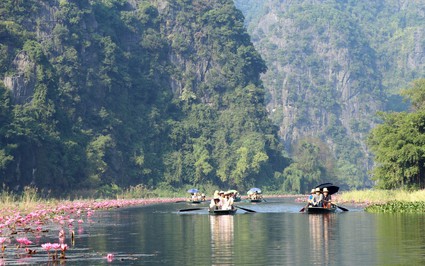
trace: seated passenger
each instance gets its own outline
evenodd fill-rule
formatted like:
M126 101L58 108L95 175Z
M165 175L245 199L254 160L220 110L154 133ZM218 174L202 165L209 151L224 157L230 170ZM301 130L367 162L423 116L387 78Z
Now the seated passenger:
M323 197L323 196L320 190L320 188L316 188L315 190L315 194L313 198L313 206L316 207L322 207L323 201L322 203Z
M220 204L219 202L220 210L226 203L226 199L224 193L224 191L220 191L219 194Z
M331 195L329 193L327 188L324 188L323 191L323 207L330 209L331 207Z
M313 202L315 201L313 201L315 193L315 189L313 189L312 188L311 193L308 198L308 206L312 206L314 205Z
M211 209L217 210L220 209L220 198L217 196L212 199L211 200L209 207Z
M230 192L226 192L225 195L225 200L226 198L224 205L222 207L223 210L230 210L234 208L233 204L234 202L233 197L231 197L231 193Z

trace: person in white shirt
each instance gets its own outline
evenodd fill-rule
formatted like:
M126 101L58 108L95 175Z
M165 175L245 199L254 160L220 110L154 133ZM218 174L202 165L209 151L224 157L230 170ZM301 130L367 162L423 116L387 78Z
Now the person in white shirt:
M323 194L321 193L320 188L316 188L315 191L316 193L313 198L313 206L318 207L322 207Z
M234 201L233 197L231 197L231 192L225 192L225 198L224 205L222 207L223 210L229 210L233 209L233 205Z
M212 198L209 206L210 210L215 210L220 209L220 198L217 196L216 195L213 199Z

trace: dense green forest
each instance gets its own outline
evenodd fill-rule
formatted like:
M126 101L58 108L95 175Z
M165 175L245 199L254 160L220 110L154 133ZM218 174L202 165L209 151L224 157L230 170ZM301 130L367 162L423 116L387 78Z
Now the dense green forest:
M236 5L246 17L246 25L254 45L266 62L268 71L261 76L267 91L266 100L272 121L280 128L279 132L288 153L295 160L285 172L285 180L308 180L313 174L306 174L306 142L322 163L311 168L314 176L326 169L328 178L347 188L361 188L375 186L375 180L370 178L370 174L375 164L374 154L367 142L368 134L382 119L376 114L381 111L407 111L408 104L402 101L399 90L406 87L414 80L425 76L425 32L424 1L378 0L374 1L338 0L301 1L258 0L235 0ZM286 189L298 191L299 187L288 182Z
M214 185L222 187L244 189L254 185L275 188L282 182L283 169L289 164L277 135L277 127L272 125L265 108L264 98L265 92L259 75L267 70L264 62L254 48L244 26L242 13L236 9L232 1L172 0L168 1L82 0L19 1L3 0L0 5L0 181L6 187L18 190L30 185L55 194L80 190L104 191L115 186L124 187L140 184L148 187L178 188L187 185Z
M20 191L26 186L33 186L55 195L85 191L98 195L107 194L115 189L138 185L146 187L183 190L186 186L233 188L243 190L255 185L267 190L303 193L319 182L336 182L344 189L370 187L376 183L383 188L424 186L422 164L421 93L421 80L405 93L413 105L414 112L406 112L408 106L397 93L412 81L425 76L425 28L421 3L390 0L366 1L188 0L24 0L2 0L0 4L0 181L4 188ZM379 111L397 112L377 115Z

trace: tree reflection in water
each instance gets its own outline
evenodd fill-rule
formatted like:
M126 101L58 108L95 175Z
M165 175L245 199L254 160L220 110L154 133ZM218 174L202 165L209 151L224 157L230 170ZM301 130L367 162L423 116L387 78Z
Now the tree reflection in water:
M209 221L210 219L211 238L212 260L212 265L225 265L232 264L233 255L234 251L234 219L233 215L219 215L215 216L210 214Z
M309 214L310 243L310 248L314 257L313 260L314 261L324 265L329 265L333 260L329 253L333 253L329 248L329 244L332 238L332 227L335 218L335 214Z

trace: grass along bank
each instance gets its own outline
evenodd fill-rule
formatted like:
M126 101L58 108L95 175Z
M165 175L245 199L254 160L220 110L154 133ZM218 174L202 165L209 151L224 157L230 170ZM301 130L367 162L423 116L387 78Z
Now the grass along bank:
M370 204L383 203L394 201L418 202L425 201L425 190L412 191L404 190L355 190L341 193L338 197L338 201L342 203Z
M112 197L91 198L83 197L63 199L51 198L38 192L37 188L29 187L25 187L22 193L14 193L3 187L3 189L0 193L0 221L6 217L16 215L16 214L25 215L35 211L44 210L54 213L57 206L66 205L82 204L86 206L92 206L98 209L104 209L117 207L121 207L140 204L140 205L160 203L163 202L173 202L177 200L184 200L184 198L178 195L174 195L170 192L167 194L172 196L167 197L163 195L159 195L158 191L150 191L145 188L140 186L136 186L122 191ZM107 202L109 204L100 204L103 202Z
M363 205L365 206L365 211L379 213L425 213L425 190L412 191L404 190L358 190L356 191L352 191L341 193L338 198L338 202L353 203Z

